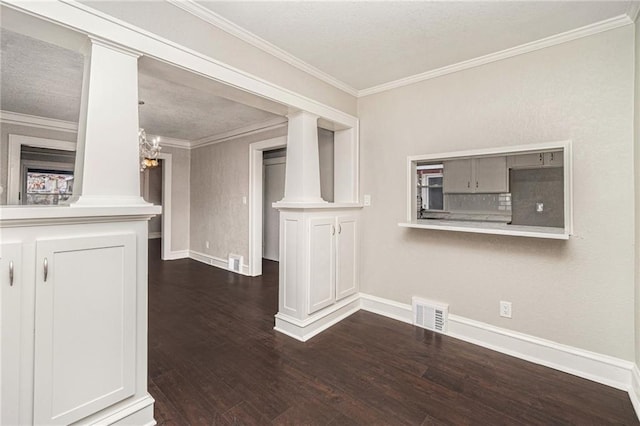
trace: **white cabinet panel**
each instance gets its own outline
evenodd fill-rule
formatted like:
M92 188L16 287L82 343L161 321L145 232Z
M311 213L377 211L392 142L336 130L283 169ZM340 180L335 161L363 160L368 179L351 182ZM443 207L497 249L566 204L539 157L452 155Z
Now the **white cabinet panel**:
M475 187L475 192L484 193L494 193L507 192L508 185L507 180L507 175L506 156L500 156L498 157L494 157L478 158L474 160L475 173L474 174L476 183L471 185Z
M356 292L358 279L358 236L357 221L355 217L351 216L337 217L338 230L336 240L337 251L336 256L336 300L339 300Z
M443 191L446 193L465 193L474 192L471 184L472 178L471 174L472 170L472 160L468 159L464 159L462 160L457 160L445 161L443 164Z
M0 245L0 334L0 357L1 361L0 368L0 425L16 425L21 424L19 409L19 387L20 383L21 337L21 297L25 282L23 278L22 261L22 244L18 243L4 244Z
M136 238L135 233L89 237L42 240L36 242L36 299L34 383L34 423L48 425L69 424L134 394L135 390L136 288Z
M334 303L335 297L335 250L334 239L335 227L333 218L315 218L309 220L309 292L308 315Z

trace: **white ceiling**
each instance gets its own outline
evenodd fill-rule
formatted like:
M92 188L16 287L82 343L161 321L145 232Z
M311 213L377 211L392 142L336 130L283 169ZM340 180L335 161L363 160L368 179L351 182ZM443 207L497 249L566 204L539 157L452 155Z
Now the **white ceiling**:
M632 1L555 2L493 1L438 2L434 1L403 2L393 1L370 2L366 1L209 1L197 0L198 4L312 66L357 90L361 90L493 53L568 31L627 13L630 9Z
M280 116L216 95L220 93L230 94L210 80L185 78L185 71L144 58L139 64L139 98L146 103L139 108L140 125L150 134L191 141L207 138L250 125L261 123ZM0 110L78 123L83 67L83 58L81 54L20 34L0 28L1 49L0 54ZM253 105L262 105L245 97L244 101Z

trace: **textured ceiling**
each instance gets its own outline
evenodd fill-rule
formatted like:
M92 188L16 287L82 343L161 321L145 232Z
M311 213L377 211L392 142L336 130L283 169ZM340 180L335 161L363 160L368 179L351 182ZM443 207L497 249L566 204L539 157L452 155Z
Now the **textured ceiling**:
M378 2L252 1L209 1L197 0L199 4L320 70L357 89L363 89L425 72L517 46L620 15L628 11L631 1L563 2L482 1L450 2L425 1L413 2L383 1Z
M0 109L8 111L74 122L78 121L83 69L83 58L81 54L32 38L0 28Z
M218 96L223 91L210 80L185 78L185 71L167 65L141 60L139 68L139 99L145 100L145 105L140 107L139 123L150 134L186 140L197 140L268 120L278 115ZM74 122L78 122L83 69L83 57L78 53L17 33L1 28L0 75L0 110ZM249 103L260 104L249 99L245 99ZM187 80L189 84L180 84Z

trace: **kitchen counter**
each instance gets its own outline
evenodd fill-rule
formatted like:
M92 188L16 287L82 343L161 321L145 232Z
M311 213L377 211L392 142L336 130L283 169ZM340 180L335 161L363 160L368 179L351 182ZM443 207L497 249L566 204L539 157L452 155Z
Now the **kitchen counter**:
M530 226L520 225L511 225L505 222L495 222L474 220L470 221L466 220L436 219L421 219L414 222L400 223L398 225L405 228L412 228L442 230L487 234L506 235L539 238L569 240L569 232L563 228Z

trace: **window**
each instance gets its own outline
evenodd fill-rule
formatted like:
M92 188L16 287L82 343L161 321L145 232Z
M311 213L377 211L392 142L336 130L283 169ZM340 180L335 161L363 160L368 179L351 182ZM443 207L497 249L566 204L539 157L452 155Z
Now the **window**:
M444 209L443 184L443 163L438 164L419 164L416 168L418 189L417 194L418 199L417 202L417 217L422 219L424 212L433 210L440 211Z
M56 205L63 201L68 200L72 194L74 177L72 172L36 169L28 169L26 173L26 195L24 203L30 205Z

